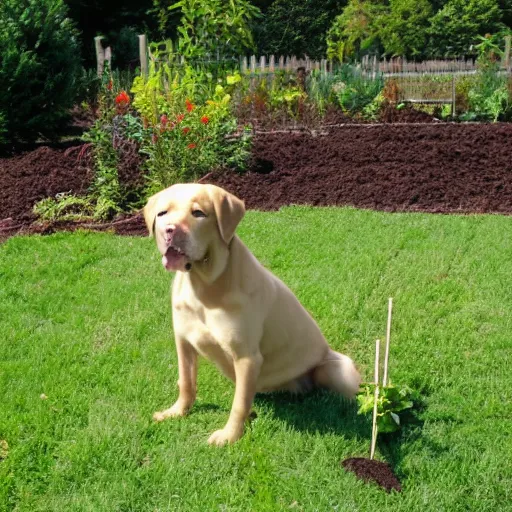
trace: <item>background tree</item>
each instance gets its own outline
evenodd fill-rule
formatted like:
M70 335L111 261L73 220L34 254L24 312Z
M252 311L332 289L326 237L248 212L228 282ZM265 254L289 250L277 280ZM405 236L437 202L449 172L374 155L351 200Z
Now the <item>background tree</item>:
M334 17L340 13L348 0L277 0L272 3L255 2L261 6L264 16L254 27L256 46L260 55L289 55L302 56L306 54L311 58L320 59L326 56L326 34Z
M502 12L499 6L498 0L449 0L430 20L431 25L428 31L428 41L427 54L432 57L459 57L474 53L472 47L477 41L478 36L498 32L504 28L502 21Z
M178 50L186 58L190 59L210 57L216 57L222 59L237 57L242 54L248 49L254 49L254 43L251 28L251 22L260 15L259 9L246 0L210 0L206 2L202 0L182 0L170 6L171 10L180 9L182 14L181 23L178 29Z
M68 11L62 0L1 0L0 5L0 93L0 113L4 118L10 139L34 140L41 135L51 137L56 133L68 116L68 111L75 101L75 87L80 65L80 46L77 38L78 34L71 20L67 17Z
M395 55L404 56L408 58L418 58L424 55L427 38L427 30L429 26L429 20L432 14L432 8L429 0L390 0L389 9L387 13L381 16L379 23L378 33L385 53L389 55Z
M331 59L337 59L342 61L348 58L359 58L366 53L381 53L382 49L379 34L379 20L387 11L386 3L379 0L350 0L340 15L335 18L327 34L327 56Z

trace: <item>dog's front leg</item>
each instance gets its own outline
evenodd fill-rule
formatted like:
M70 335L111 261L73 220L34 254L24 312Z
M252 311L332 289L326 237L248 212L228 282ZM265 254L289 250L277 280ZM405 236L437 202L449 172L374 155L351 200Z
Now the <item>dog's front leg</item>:
M215 431L209 438L208 443L214 445L221 446L227 443L233 443L242 437L244 430L244 424L250 412L256 390L256 384L263 358L260 354L241 358L234 361L235 377L235 394L233 403L229 418L227 423L223 429Z
M186 340L177 338L176 343L178 359L179 381L178 380L179 392L179 396L175 404L168 409L161 411L155 412L153 416L154 420L158 421L162 421L167 418L171 417L184 416L189 411L196 399L197 379L197 351Z

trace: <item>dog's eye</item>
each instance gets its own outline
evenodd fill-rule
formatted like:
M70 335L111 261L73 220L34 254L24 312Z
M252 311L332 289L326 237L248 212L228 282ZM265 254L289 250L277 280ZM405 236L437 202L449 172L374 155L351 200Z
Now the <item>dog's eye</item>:
M161 211L156 215L159 217L160 217L167 214L167 211Z
M197 218L202 218L206 217L206 214L200 210L193 210L192 213L193 216Z

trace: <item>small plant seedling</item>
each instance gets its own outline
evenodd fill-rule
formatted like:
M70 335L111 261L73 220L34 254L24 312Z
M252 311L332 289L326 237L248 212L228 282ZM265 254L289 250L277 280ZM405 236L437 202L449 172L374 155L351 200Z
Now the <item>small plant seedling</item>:
M393 432L399 429L400 423L398 412L413 407L412 394L411 388L387 385L392 306L392 298L389 299L384 372L382 387L379 383L379 364L380 340L376 340L375 375L375 383L365 385L357 397L360 406L358 412L360 414L366 414L373 410L372 427L372 436L370 452L370 458L350 458L341 462L346 471L353 471L357 476L367 482L373 481L389 492L393 489L401 491L400 483L388 464L374 459L378 431L385 432Z

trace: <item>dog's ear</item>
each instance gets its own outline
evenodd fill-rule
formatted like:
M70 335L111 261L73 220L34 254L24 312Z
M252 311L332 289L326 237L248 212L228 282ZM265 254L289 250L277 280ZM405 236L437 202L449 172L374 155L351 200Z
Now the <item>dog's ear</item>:
M158 192L149 198L143 210L144 219L150 236L152 236L154 232L154 226L157 212L156 211L156 207L158 198L161 192Z
M219 187L213 186L210 185L210 192L213 203L219 229L222 238L226 244L229 244L235 233L236 228L243 217L245 213L245 206L243 201Z

